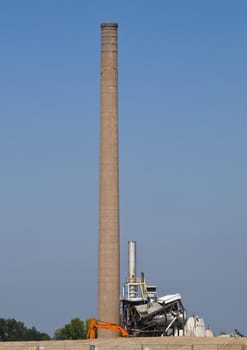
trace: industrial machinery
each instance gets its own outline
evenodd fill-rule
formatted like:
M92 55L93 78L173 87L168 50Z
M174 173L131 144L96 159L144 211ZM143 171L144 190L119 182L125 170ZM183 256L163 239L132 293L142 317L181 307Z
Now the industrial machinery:
M88 338L91 339L95 339L96 337L96 329L98 328L105 329L118 332L120 333L122 337L126 337L128 336L128 332L123 328L120 326L116 324L105 321L97 321L96 319L92 319L89 324L88 331Z
M136 241L128 241L128 250L129 266L127 282L124 284L122 297L120 301L121 315L121 324L123 328L127 330L128 334L132 336L157 336L180 335L184 335L184 328L186 321L186 311L183 305L180 293L170 295L166 295L162 297L157 297L156 292L156 286L147 285L144 278L144 273L141 273L141 278L136 277Z

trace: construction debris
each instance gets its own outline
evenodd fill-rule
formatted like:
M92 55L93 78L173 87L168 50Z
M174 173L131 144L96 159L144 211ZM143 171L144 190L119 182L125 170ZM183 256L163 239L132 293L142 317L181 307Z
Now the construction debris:
M123 288L123 295L121 299L121 326L126 329L129 335L138 336L159 336L180 335L184 335L184 328L187 318L185 309L183 305L181 296L179 293L170 295L166 295L162 297L157 297L156 292L156 286L147 285L144 278L144 273L141 273L141 278L136 277L136 241L128 241L129 259L129 265L128 278Z

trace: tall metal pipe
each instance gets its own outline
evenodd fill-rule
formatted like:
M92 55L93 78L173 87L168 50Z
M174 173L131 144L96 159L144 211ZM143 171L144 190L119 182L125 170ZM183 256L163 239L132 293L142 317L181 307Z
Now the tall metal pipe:
M136 280L136 241L132 241L132 240L128 242L128 282L135 282Z
M120 283L119 214L119 181L118 158L118 50L117 35L118 23L101 23L101 66L100 133L100 166L99 189L99 231L98 254L98 319L104 320L118 324L120 320L119 307ZM103 338L118 336L116 332L100 329L98 335Z
M128 242L128 273L129 293L129 297L130 299L138 297L137 296L137 286L135 285L136 281L136 241L132 241L132 240Z

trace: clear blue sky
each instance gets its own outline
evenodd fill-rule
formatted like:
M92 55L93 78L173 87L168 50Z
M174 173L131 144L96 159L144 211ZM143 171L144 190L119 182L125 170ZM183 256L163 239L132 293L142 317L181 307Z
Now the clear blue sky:
M247 92L247 2L243 0L229 1L164 1L145 1L55 0L51 1L9 0L0 3L0 122L0 252L1 282L0 317L13 317L50 334L75 317L86 318L96 316L97 294L98 163L99 155L99 105L100 23L110 21L119 22L119 107L120 155L121 285L127 274L127 241L132 239L137 241L138 273L144 271L148 283L157 285L159 296L180 292L189 315L198 314L216 332L224 331L231 332L235 327L247 334L247 280L246 276L247 214Z

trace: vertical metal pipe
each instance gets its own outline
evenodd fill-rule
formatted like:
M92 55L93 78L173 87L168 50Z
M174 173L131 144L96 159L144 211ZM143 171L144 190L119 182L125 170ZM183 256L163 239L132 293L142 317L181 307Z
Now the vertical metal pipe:
M141 281L143 284L145 280L144 276L144 272L141 272Z
M128 282L135 282L136 280L136 242L134 241L129 241L128 244Z
M119 229L119 182L118 159L118 70L117 23L101 23L101 79L100 122L100 165L99 188L99 231L98 254L98 319L115 323L119 323L120 268ZM104 338L118 336L117 332L100 329L97 336Z
M132 240L128 242L128 273L129 293L129 297L130 299L138 297L137 296L137 287L135 284L131 285L131 283L136 283L136 241L132 241Z

